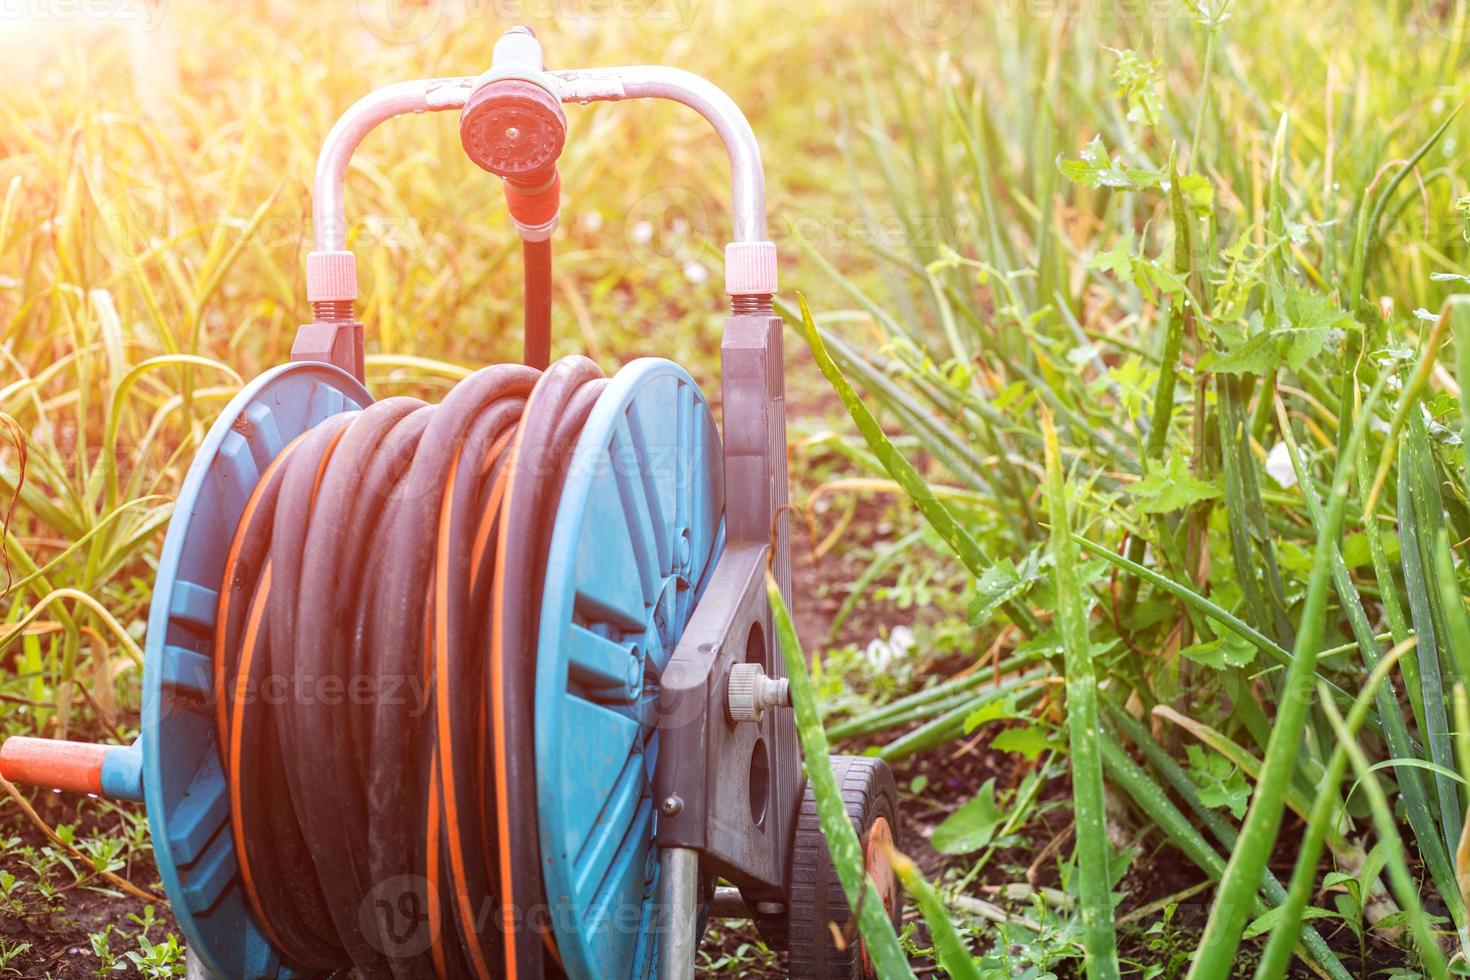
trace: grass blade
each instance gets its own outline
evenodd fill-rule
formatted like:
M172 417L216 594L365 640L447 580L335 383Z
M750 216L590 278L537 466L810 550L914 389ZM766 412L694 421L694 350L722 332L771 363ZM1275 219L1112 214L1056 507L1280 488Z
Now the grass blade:
M791 698L808 781L816 800L821 828L850 906L855 909L862 938L880 977L914 977L876 889L864 870L863 850L846 810L831 766L830 753L804 657L795 629L777 582L768 573L767 590L778 641L791 687Z
M1167 839L1212 879L1219 879L1227 864L1168 797L1167 793L1122 748L1111 735L1105 732L1102 741L1103 761L1109 776L1157 826ZM1343 966L1321 935L1311 928L1304 930L1303 944L1317 964L1334 980L1349 980L1352 976ZM1268 874L1265 889L1272 902L1279 902L1286 894L1274 877ZM1267 906L1257 898L1252 911L1263 911Z
M1437 611L1438 597L1428 581L1433 577L1433 555L1434 525L1441 523L1442 507L1432 475L1424 470L1431 465L1421 416L1416 411L1410 418L1399 469L1399 528L1405 591L1418 642L1414 655L1420 680L1424 714L1423 738L1431 761L1446 769L1454 767L1446 700L1439 651L1439 641L1443 620ZM1459 839L1463 818L1458 789L1453 781L1439 774L1434 780L1438 800L1440 821L1447 846L1452 847Z
M1437 885L1446 892L1454 878L1448 854L1435 829L1435 823L1423 777L1417 769L1403 765L1395 774L1421 855ZM1378 644L1358 590L1354 586L1340 549L1334 548L1332 575L1340 606L1346 615L1366 668L1371 677L1380 663ZM1376 713L1392 756L1402 759L1416 755L1391 675L1376 690ZM1283 404L1278 397L1276 404L1280 430L1306 503L1309 519L1315 529L1324 522L1320 502L1309 478ZM1394 588L1375 522L1369 522L1365 530L1373 562L1381 591ZM1388 614L1396 647L1408 642L1407 624L1400 623L1396 593L1380 594L1381 603ZM1363 494L1365 477L1359 457L1359 492ZM1416 715L1422 719L1422 707L1416 699ZM1412 663L1412 658L1404 658L1401 663ZM1336 780L1323 786L1336 786Z
M1324 632L1332 553L1343 525L1353 460L1385 378L1380 377L1356 419L1334 475L1326 515L1318 534L1301 622L1262 770L1235 850L1223 877L1202 939L1189 971L1190 980L1222 980L1230 971L1246 921L1249 901L1257 889L1280 824L1285 793L1293 777L1312 698L1316 662Z
M894 446L830 356L819 334L805 297L799 294L803 332L819 368L838 395L869 447L893 479L900 484L939 536L975 577L980 577L992 562L969 533L929 488L922 476ZM1004 607L1022 630L1034 635L1039 632L1034 617L1017 603L1009 602Z
M955 980L980 980L980 975L972 957L955 927L939 894L925 878L913 861L897 851L891 851L890 860L899 880L918 906L933 939L937 962Z
M1330 701L1324 700L1323 708L1338 737L1339 743L1351 761L1370 804L1374 822L1381 842L1388 850L1387 870L1395 896L1405 913L1421 959L1421 965L1434 980L1449 977L1449 970L1419 898L1418 887L1409 866L1392 807L1371 768L1365 755L1340 715Z
M1304 912L1312 895L1324 841L1334 814L1340 809L1336 789L1343 778L1348 760L1348 754L1343 740L1339 740L1331 757L1298 851L1298 856L1280 917L1275 924L1255 974L1256 980L1265 980L1286 975L1286 968L1302 924ZM1377 663L1350 710L1344 727L1349 739L1354 739L1368 714L1370 706L1398 660L1414 644L1412 640L1397 646Z
M1288 666L1294 662L1293 655L1262 633L1207 598L1153 570L1135 562L1079 535L1073 536L1081 548L1146 581L1214 621L1248 642L1283 666ZM1343 689L1328 680L1330 690L1347 704L1353 699Z
M1042 413L1046 455L1046 495L1051 521L1051 545L1066 676L1066 712L1071 756L1078 870L1078 896L1087 960L1087 972L1090 980L1112 980L1119 976L1112 901L1097 700L1097 682L1092 661L1083 588L1078 580L1079 549L1070 529L1067 491L1055 429L1049 412Z

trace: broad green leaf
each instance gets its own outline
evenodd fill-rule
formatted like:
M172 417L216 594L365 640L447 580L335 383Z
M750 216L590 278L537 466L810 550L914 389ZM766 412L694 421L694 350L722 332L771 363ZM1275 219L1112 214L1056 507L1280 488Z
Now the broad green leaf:
M1023 717L1023 712L1017 703L1014 695L1003 698L998 698L988 702L966 715L963 728L964 733L968 735L980 726L993 721Z
M1214 499L1221 495L1221 491L1214 483L1202 480L1190 473L1188 458L1177 454L1170 457L1161 469L1156 468L1130 488L1130 492L1143 500L1141 508L1145 513L1165 513L1179 510L1204 500Z
M1248 925L1242 936L1243 939L1250 939L1270 931L1280 919L1283 913L1283 906L1278 906L1258 917ZM1338 913L1319 907L1309 906L1302 910L1301 919L1306 920L1333 918L1340 917Z
M1327 344L1331 333L1330 328L1283 328L1251 336L1242 345L1210 363L1209 368L1221 373L1267 375L1285 366L1298 371Z
M1216 670L1245 667L1254 659L1255 649L1251 643L1236 635L1227 633L1214 640L1195 644L1182 648L1180 652L1183 656Z
M1024 595L1041 578L1039 550L1033 550L1017 565L1008 558L1001 558L987 568L975 583L975 594L970 603L968 611L968 621L971 626L978 627L986 624L1000 607Z
M1356 328L1357 322L1329 297L1315 290L1292 284L1274 292L1279 320L1273 328L1254 334L1209 365L1213 370L1224 373L1265 375L1284 367L1298 372L1327 345L1334 332Z
M1237 820L1245 815L1251 791L1250 787L1238 770L1234 770L1229 779L1200 787L1199 798L1204 805L1218 809L1223 808L1228 809Z
M991 742L991 748L998 751L1015 752L1034 762L1044 751L1057 748L1056 744L1050 740L1047 730L1039 726L1032 726L1009 728L997 734Z
M1092 188L1107 187L1122 189L1139 190L1159 186L1162 179L1160 172L1126 168L1111 159L1102 143L1100 136L1096 136L1081 152L1077 160L1063 160L1058 163L1062 174L1070 180Z
M1006 819L1006 814L995 800L995 781L993 777L984 783L973 798L945 819L934 831L931 838L931 845L937 852L945 854L965 854L979 850L990 844L996 831Z
M1128 231L1118 239L1111 248L1097 253L1088 264L1090 268L1110 273L1121 281L1131 281L1134 277L1134 239L1132 231Z

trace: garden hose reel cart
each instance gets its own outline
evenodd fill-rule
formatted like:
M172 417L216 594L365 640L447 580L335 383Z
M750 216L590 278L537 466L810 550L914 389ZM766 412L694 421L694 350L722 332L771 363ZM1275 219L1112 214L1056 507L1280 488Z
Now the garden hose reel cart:
M256 377L228 404L200 446L181 489L159 564L146 639L141 735L131 747L13 738L0 747L0 770L11 780L146 802L159 873L198 975L232 978L323 976L354 967L364 976L688 977L709 916L750 916L773 946L790 946L792 975L848 976L872 972L854 930L835 938L828 923L850 920L804 781L788 691L764 590L768 568L790 599L781 321L772 312L777 253L766 232L764 178L755 137L734 101L701 77L661 66L547 72L535 34L517 27L500 39L484 75L394 83L359 100L332 127L318 161L307 287L315 319L299 331L290 361ZM733 237L725 252L731 309L720 350L723 437L691 376L667 359L638 358L607 379L584 357L549 362L550 238L557 224L565 103L668 98L697 110L723 138L733 173ZM349 158L368 131L398 114L458 110L463 147L476 164L504 179L509 214L525 245L526 365L494 365L461 382L440 406L372 397L363 386L363 325L354 319L357 268L346 238L344 187ZM898 894L883 857L896 825L893 778L877 759L833 759L887 909L897 919ZM419 683L423 703L394 694Z

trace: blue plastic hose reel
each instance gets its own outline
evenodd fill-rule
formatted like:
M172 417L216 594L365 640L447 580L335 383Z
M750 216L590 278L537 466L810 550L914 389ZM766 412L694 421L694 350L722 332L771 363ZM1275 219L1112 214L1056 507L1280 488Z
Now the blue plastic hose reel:
M658 680L724 547L723 451L708 404L687 372L666 359L644 358L623 367L600 396L579 438L558 507L548 558L538 645L535 718L539 829L547 900L562 961L570 977L648 977L657 967L656 897L660 864L656 847L653 781L658 749Z
M653 772L657 757L657 682L724 546L722 447L709 407L687 372L665 359L642 359L623 368L603 391L578 440L558 508L548 561L539 638L535 726L539 816L548 901L562 959L572 977L652 976L658 959L654 909L659 864L654 842ZM272 460L291 440L332 415L367 407L372 397L348 374L323 363L297 362L267 371L231 401L204 440L183 485L161 556L147 633L141 748L146 799L159 872L191 951L219 977L292 978L301 975L282 960L253 918L241 888L210 694L217 591L233 532L252 491Z
M241 887L211 699L215 615L224 562L241 512L268 465L292 439L334 414L365 408L373 399L353 377L329 365L305 360L276 367L257 377L230 401L201 444L178 496L158 566L146 637L141 738L144 792L158 870L188 947L216 977L293 978L302 975L285 965L252 918Z

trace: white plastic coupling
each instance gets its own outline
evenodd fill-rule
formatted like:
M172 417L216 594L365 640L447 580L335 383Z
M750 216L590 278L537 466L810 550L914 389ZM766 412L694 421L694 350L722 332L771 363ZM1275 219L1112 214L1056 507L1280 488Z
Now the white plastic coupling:
M306 274L307 297L310 303L325 303L355 302L358 294L358 287L355 256L351 251L341 250L337 251L313 251L307 255Z
M726 292L731 296L758 295L770 296L777 292L777 255L775 243L768 241L732 242L725 247L726 275Z
M533 30L525 26L515 26L506 31L493 47L491 71L524 73L528 75L540 75L544 70L544 59L541 45Z
M475 79L474 86L476 90L488 83L506 79L516 79L538 85L560 101L561 87L559 80L545 69L541 44L531 28L523 26L516 26L509 29L494 45L490 67Z
M742 662L732 666L729 672L727 690L727 706L731 720L735 722L759 722L767 710L782 707L789 707L791 703L789 681L785 678L772 678L766 674L761 664L753 662Z
M521 239L527 242L540 242L548 240L553 234L559 223L559 212L545 223L537 225L526 225L512 218L512 223Z

